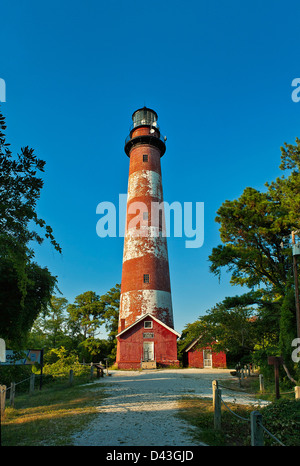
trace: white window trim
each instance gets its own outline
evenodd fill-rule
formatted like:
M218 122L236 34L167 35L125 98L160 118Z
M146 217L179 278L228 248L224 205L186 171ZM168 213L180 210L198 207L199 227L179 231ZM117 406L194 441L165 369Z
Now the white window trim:
M144 328L147 329L152 329L153 327L153 321L151 320L149 321L144 321ZM150 326L146 326L146 322L148 324L150 323L151 325Z

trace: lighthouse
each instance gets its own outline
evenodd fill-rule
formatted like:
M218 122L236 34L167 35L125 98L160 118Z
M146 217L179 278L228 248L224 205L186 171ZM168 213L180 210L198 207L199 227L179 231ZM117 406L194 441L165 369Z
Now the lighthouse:
M177 339L180 335L174 328L169 266L164 213L161 166L161 158L166 150L166 139L161 136L157 120L157 113L153 110L145 107L135 111L132 116L133 121L129 135L125 141L125 152L129 159L129 170L126 223L124 244L121 289L117 345L117 353L116 364L122 369L178 365L177 354Z

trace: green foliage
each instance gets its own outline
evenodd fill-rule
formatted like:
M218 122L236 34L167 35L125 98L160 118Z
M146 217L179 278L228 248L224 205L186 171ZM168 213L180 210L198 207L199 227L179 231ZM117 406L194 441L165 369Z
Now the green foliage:
M45 352L45 359L49 364L56 362L55 351L62 347L68 355L77 355L80 361L89 362L98 362L108 358L108 363L111 364L115 361L116 353L116 340L115 336L117 332L120 294L120 285L118 284L101 297L92 291L85 292L76 297L73 304L68 304L67 300L62 297L52 296L47 306L39 315L32 327L28 341L30 347L37 348L44 348ZM101 327L104 325L108 335L108 339L100 339Z
M291 360L292 344L293 339L297 337L296 326L295 303L295 298L294 287L288 287L281 307L280 324L280 334L279 343L280 353L284 358L285 362L292 368L293 364Z
M0 384L9 387L12 382L17 383L29 378L32 372L32 365L1 365L0 370ZM22 392L27 391L28 393L29 387L29 380L26 381L18 385L17 392Z
M45 237L49 239L57 251L61 251L60 247L54 238L51 227L42 219L37 216L36 207L44 181L37 175L44 172L45 162L35 156L34 150L27 147L21 148L21 152L14 157L5 138L4 130L6 129L4 116L0 113L0 311L1 315L0 328L1 337L6 339L6 343L17 347L21 345L39 312L44 309L53 291L56 281L51 275L47 268L40 267L33 261L34 253L30 246L33 242L41 243L45 239L36 230L32 229L32 224L42 229Z
M45 362L43 373L47 375L57 376L68 375L70 370L72 369L75 375L80 375L85 372L85 368L80 364L79 359L77 354L68 352L64 347L57 349L53 348L49 353L45 355ZM50 360L50 363L46 362Z
M254 328L256 332L252 338L254 352L252 357L264 364L263 357L269 354L275 355L281 353L290 361L292 339L295 338L295 303L292 297L294 292L293 285L291 245L289 241L292 231L300 229L300 141L297 137L296 145L286 144L281 149L281 168L285 174L271 183L266 183L266 191L262 192L248 186L239 198L231 201L226 200L218 210L216 220L220 225L220 236L222 243L213 249L209 258L211 263L210 270L220 278L223 269L231 272L231 284L246 286L252 290L258 289L257 313ZM234 312L239 311L235 305Z
M115 287L111 288L107 293L101 296L101 301L104 305L103 321L105 325L108 335L109 341L116 343L116 338L118 327L119 312L120 300L120 291L121 285L116 283Z
M280 205L267 193L262 193L252 188L246 188L239 199L232 201L226 200L218 210L216 220L220 225L220 236L223 244L213 249L209 258L211 262L211 271L220 276L221 268L226 267L231 273L231 284L245 285L251 288L262 285L268 289L272 288L278 292L282 292L286 284L286 280L290 270L290 264L291 254L281 248L282 238L290 234L292 225L289 221L289 215L285 208Z
M31 261L25 268L27 284L26 285L26 294L22 296L22 292L19 288L18 282L18 278L12 265L5 260L0 260L0 311L1 315L0 324L0 336L5 339L7 347L12 346L15 348L21 348L25 341L34 321L37 317L39 313L45 309L49 301L54 288L56 281L47 268L43 268Z
M261 344L266 339L271 340L272 336L270 322L268 326L262 325L262 314L266 314L267 302L261 292L250 292L240 296L226 297L223 301L207 311L206 315L202 316L195 322L186 326L182 333L178 346L180 354L184 347L191 343L194 339L199 338L197 345L200 347L212 346L215 351L225 351L228 355L228 360L232 364L248 357L252 353L256 346ZM266 323L267 316L263 319Z
M290 400L280 399L275 402L267 406L261 410L263 417L263 425L277 438L286 446L300 446L300 402L296 400ZM278 442L277 442L266 434L264 435L265 445L278 445Z

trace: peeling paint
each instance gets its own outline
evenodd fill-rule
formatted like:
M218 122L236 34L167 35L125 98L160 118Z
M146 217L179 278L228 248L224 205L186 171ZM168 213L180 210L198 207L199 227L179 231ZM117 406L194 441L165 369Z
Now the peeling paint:
M142 237L136 236L136 230L132 229L127 231L124 243L123 262L143 256L148 254L168 261L167 242L166 238L158 235L158 228L154 227L142 227L146 235Z
M148 196L162 200L162 184L161 175L154 171L150 170L140 170L136 171L129 176L128 191L128 201L135 197Z
M169 326L173 329L173 318L171 292L160 290L133 290L121 294L120 301L120 319L125 319L125 327L129 326L146 313L150 313Z

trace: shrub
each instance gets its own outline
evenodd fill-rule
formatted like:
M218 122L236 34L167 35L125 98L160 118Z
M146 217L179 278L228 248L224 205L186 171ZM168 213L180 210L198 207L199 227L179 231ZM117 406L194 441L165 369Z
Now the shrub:
M297 400L290 400L280 399L260 410L263 416L262 422L266 429L282 442L285 446L300 446L300 402ZM266 433L264 435L265 445L280 445Z
M74 353L70 353L68 354L67 350L63 347L62 347L58 349L54 348L50 350L48 356L50 360L53 360L53 356L56 356L56 362L48 364L50 363L45 364L43 372L45 375L60 376L64 375L67 376L72 368L74 375L80 375L86 372L86 368L79 363L78 355Z

